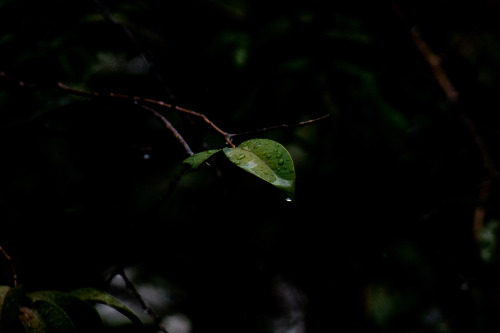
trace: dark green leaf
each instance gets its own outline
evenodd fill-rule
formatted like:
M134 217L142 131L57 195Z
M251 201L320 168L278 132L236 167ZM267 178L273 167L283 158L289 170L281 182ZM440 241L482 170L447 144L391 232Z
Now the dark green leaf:
M220 149L217 149L213 150L209 150L197 153L185 159L183 162L191 166L191 170L195 170L196 169L204 162L209 158L216 153L220 151Z
M8 286L0 286L0 316L2 312L2 307L5 297L7 293L11 288Z
M223 151L232 163L252 174L279 188L286 196L287 200L294 199L295 181L295 172L292 159L288 151L280 143L267 139L252 139L244 142L235 148L224 148Z
M95 330L103 325L100 317L96 310L90 304L71 294L58 291L38 291L26 295L33 301L45 301L58 306L70 317L77 331L83 331L83 332Z
M91 304L95 304L97 303L106 305L116 310L124 315L128 318L134 323L138 325L142 325L142 322L136 314L117 299L114 297L102 291L92 288L82 288L72 291L71 293L78 298Z
M76 332L76 330L71 319L63 309L56 305L42 300L40 300L33 303L32 307L21 307L19 317L25 329L26 333L71 333Z
M11 333L24 332L23 327L19 319L19 313L21 306L22 297L23 295L21 287L17 287L11 288L5 293L1 309L0 318L0 333ZM5 288L2 289L5 291Z

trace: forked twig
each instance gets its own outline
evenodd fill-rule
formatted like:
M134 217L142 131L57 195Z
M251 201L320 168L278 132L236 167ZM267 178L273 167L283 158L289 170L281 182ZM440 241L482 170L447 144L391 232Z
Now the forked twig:
M159 106L166 109L173 110L200 118L213 129L224 137L225 141L230 147L234 148L235 146L232 140L234 137L256 133L260 133L285 128L285 129L305 126L328 118L331 114L327 114L321 117L293 124L283 124L259 129L250 131L235 133L230 133L225 131L220 128L204 114L162 101L145 97L114 93L104 93L79 89L67 85L61 82L57 82L56 88L68 93L84 97L97 98L107 98L132 101L135 104L140 106L152 114L161 121L164 125L174 136L181 144L189 155L193 155L193 152L187 143L167 119L158 112L147 105ZM0 76L14 82L23 87L27 85L25 82L13 79L11 76L2 71Z
M83 90L70 87L58 81L57 86L60 89L73 94L82 96L86 97L103 98L109 98L126 100L130 100L137 104L149 104L175 110L184 113L192 115L203 119L210 126L224 137L226 142L232 147L235 147L231 140L232 134L224 131L214 124L206 115L175 105L154 99L137 96L132 96L124 94L108 93L101 93L90 91ZM2 73L0 71L0 76Z

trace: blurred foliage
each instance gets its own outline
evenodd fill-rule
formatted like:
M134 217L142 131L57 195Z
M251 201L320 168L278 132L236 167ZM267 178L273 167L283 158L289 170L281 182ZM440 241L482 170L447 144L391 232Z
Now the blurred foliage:
M127 293L105 279L107 270L114 265L126 265L135 279L159 310L170 332L360 332L497 332L499 325L498 176L487 171L477 140L483 141L494 166L500 165L499 132L500 29L498 1L315 1L303 2L231 0L155 1L48 1L0 0L0 97L2 171L0 199L1 215L0 243L11 255L25 289L69 290L89 286L110 291L125 298ZM111 99L83 98L58 89L57 82L88 91L121 93L166 101L200 112L228 132L246 132L281 124L292 124L330 114L330 118L304 127L288 128L236 137L235 144L256 137L279 141L293 156L296 173L296 200L290 204L260 180L219 159L198 172L176 179L186 154L179 142L153 117L133 103ZM159 109L196 152L224 147L224 139L199 119ZM441 57L444 70L459 92L459 107L467 118L461 117L442 91L424 58L412 42L410 27L417 30L433 52ZM12 284L10 266L0 258L0 285ZM110 331L129 332L133 327L110 324ZM101 14L103 8L111 13L115 24ZM156 305L155 295L169 295ZM165 197L171 183L174 191Z

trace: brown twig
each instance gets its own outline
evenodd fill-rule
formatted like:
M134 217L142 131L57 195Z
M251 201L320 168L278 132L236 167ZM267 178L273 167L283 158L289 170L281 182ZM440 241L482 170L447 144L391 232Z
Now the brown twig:
M449 78L442 67L442 62L441 57L432 52L432 51L426 42L422 38L420 34L416 28L412 26L411 31L411 37L414 44L420 52L426 61L432 71L435 78L445 94L449 102L454 104L458 103L458 99L459 95L458 92Z
M225 140L231 147L235 147L231 140L232 134L224 131L214 124L206 115L184 108L161 101L149 98L142 97L136 96L130 96L125 94L107 93L101 93L90 91L83 90L70 87L58 81L57 86L60 89L73 94L83 96L97 98L111 98L115 99L132 100L135 104L143 103L150 104L170 109L176 110L180 112L192 115L201 118L209 125L223 136Z
M151 113L155 117L159 119L168 130L170 130L173 135L181 144L189 155L193 155L194 153L193 152L187 143L171 123L163 116L155 110L145 105L140 105L140 107Z
M235 146L232 140L233 137L255 133L260 133L283 128L292 128L304 126L327 118L331 115L328 114L318 118L305 121L294 124L283 124L251 131L235 133L230 133L223 130L217 126L205 115L201 113L178 106L174 106L165 102L153 99L137 96L131 96L123 94L109 93L107 94L77 89L70 87L59 82L58 85L59 88L68 92L82 96L104 98L111 98L132 100L137 104L143 103L155 105L175 110L180 112L198 117L203 119L205 123L206 123L223 136L228 145L234 148ZM163 123L166 119L163 116ZM180 138L176 135L175 135L178 139Z
M68 86L58 81L57 88L68 93L84 97L97 98L106 98L128 100L138 105L142 106L160 120L174 135L181 143L189 155L194 155L186 142L174 127L170 123L167 119L155 110L148 107L147 105L151 105L158 106L200 118L217 132L223 136L226 142L230 147L234 148L235 146L231 139L237 136L266 132L273 130L284 128L292 128L305 126L327 118L331 115L327 114L318 118L305 121L293 124L283 124L259 129L251 131L235 133L230 133L225 131L220 128L204 114L159 100L138 96L133 96L124 94L112 93L104 93L79 89ZM18 85L25 86L24 82L15 80L4 72L0 72L0 76L16 82Z
M146 302L133 283L128 278L124 271L123 266L117 266L114 275L119 275L123 280L127 289L130 290L141 306L146 313L152 317L156 325L157 325L161 332L168 333L165 327L163 326L161 318Z
M13 276L13 284L15 288L18 284L18 276L12 259L4 249L1 245L0 247L0 251L6 259L7 261L10 265Z
M331 116L331 114L327 114L318 118L308 120L293 124L284 124L272 126L271 127L261 128L256 130L231 134L229 135L232 137L243 135L246 135L259 133L266 132L283 128L290 129L288 128L293 128L305 126L325 119Z
M479 133L475 124L471 118L466 115L464 111L460 108L459 101L459 93L442 66L442 58L433 52L415 27L411 25L410 30L413 43L429 66L437 82L445 94L447 99L457 112L457 116L464 125L475 142L477 148L481 156L487 175L480 185L479 194L480 201L484 202L488 197L492 180L497 177L499 174L486 147L483 138ZM473 230L476 240L484 224L484 220L486 213L484 206L480 204L475 207L473 226ZM397 4L393 4L393 8L395 12L402 20L405 24L410 25L406 17Z

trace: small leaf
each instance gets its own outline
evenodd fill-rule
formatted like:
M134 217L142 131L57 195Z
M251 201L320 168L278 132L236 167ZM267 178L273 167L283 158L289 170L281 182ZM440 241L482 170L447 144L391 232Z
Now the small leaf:
M136 314L117 299L109 294L93 288L83 288L71 291L71 294L88 303L93 304L97 303L106 305L116 310L127 317L134 323L142 326L142 322Z
M11 288L6 292L3 301L1 309L0 318L0 333L10 333L25 332L19 318L19 311L21 307L21 303L23 294L20 285L19 287Z
M224 148L223 151L230 161L239 167L273 185L281 190L286 196L287 200L293 199L295 187L295 172L292 159L288 151L280 143L266 139L252 139L244 142L235 148Z
M220 151L220 149L216 149L212 150L209 150L197 153L187 158L182 162L191 166L191 170L195 170L196 169L204 162L209 158L216 153Z

